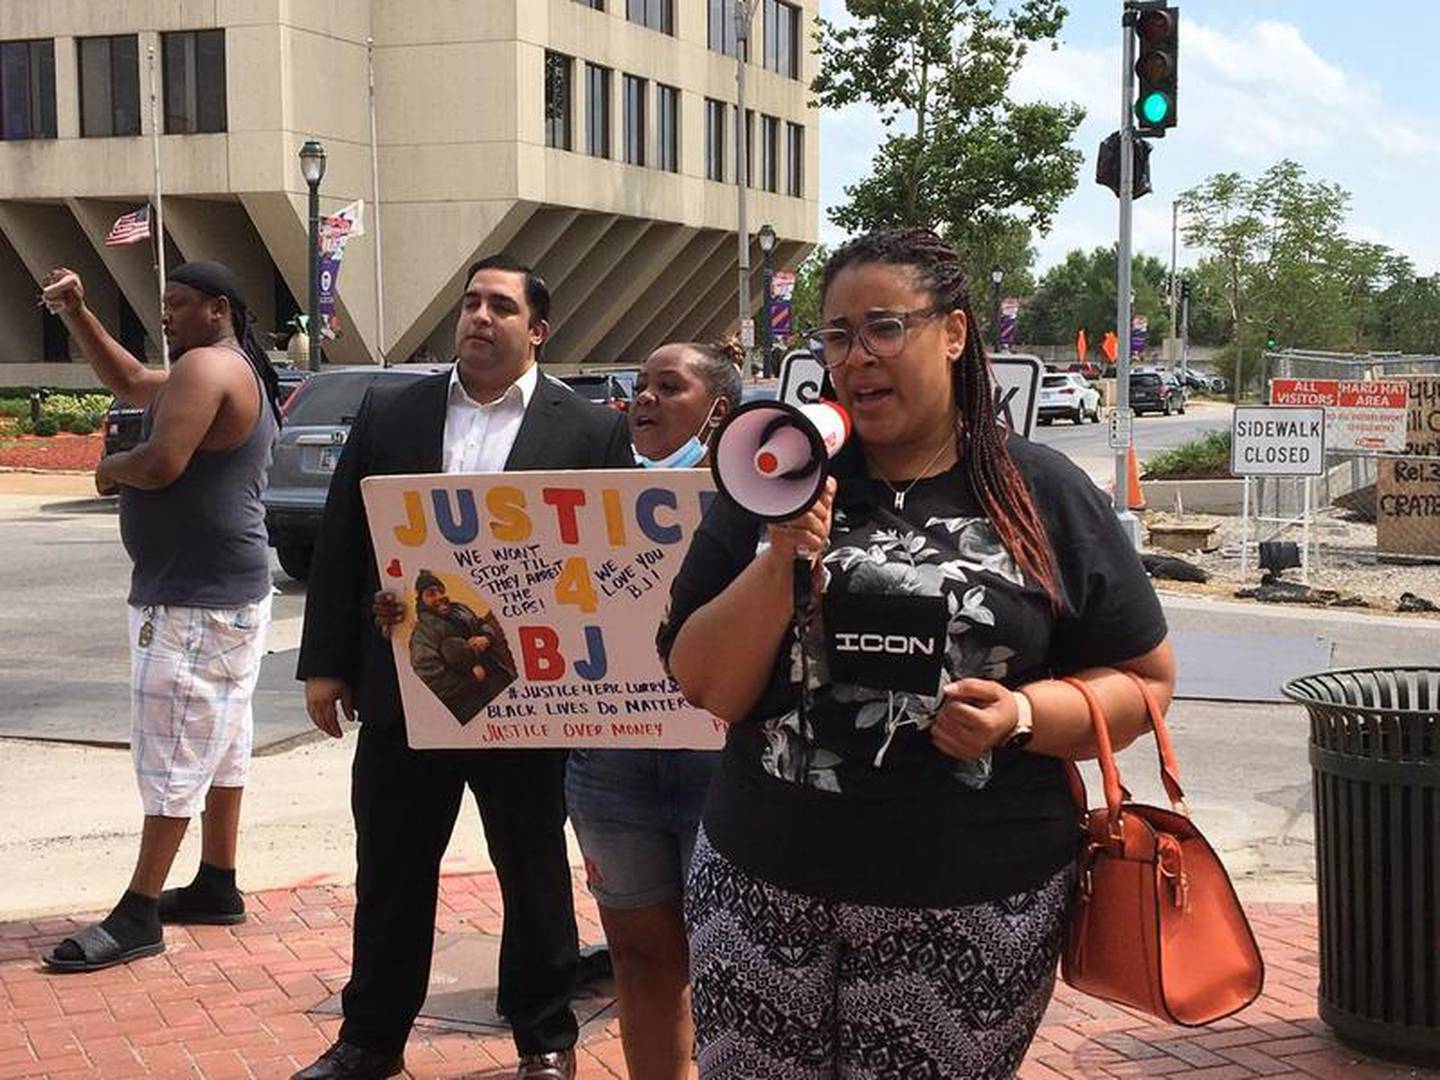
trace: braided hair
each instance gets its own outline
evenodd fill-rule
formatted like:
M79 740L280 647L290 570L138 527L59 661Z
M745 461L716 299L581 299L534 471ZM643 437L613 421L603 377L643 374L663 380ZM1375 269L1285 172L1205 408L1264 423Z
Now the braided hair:
M995 416L991 372L958 254L950 245L929 229L911 228L873 232L850 241L834 251L822 271L821 303L838 273L849 266L875 263L910 269L920 287L947 311L962 311L968 328L960 360L951 366L955 403L957 456L1000 540L1024 572L1044 589L1057 611L1061 603L1054 549L1030 492L1006 447L1006 432Z
M696 370L701 375L713 399L725 398L732 410L740 404L743 391L741 372L745 361L745 353L737 338L709 343L687 343L686 348L693 357Z

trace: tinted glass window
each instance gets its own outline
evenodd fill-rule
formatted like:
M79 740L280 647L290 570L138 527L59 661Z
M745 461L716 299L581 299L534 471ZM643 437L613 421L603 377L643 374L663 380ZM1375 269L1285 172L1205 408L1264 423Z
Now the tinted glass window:
M399 379L414 379L415 375L377 373L318 375L309 380L295 399L286 419L289 425L337 425L350 423L357 412L366 391L376 382L389 382Z
M1131 376L1131 386L1159 387L1160 382L1159 376L1152 374L1137 374Z

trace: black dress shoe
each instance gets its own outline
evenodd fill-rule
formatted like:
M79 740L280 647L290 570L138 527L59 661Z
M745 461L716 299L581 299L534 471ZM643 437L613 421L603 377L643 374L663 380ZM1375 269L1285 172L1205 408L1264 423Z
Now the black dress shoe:
M576 1056L573 1048L563 1051L524 1056L520 1060L514 1080L574 1080L576 1073Z
M337 1041L311 1065L293 1075L291 1080L379 1080L398 1075L404 1070L403 1054L369 1050L343 1041Z

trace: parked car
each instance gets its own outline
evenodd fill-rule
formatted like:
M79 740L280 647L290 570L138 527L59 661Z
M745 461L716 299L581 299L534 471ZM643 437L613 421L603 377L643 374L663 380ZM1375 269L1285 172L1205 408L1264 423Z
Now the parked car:
M104 454L109 455L130 450L142 442L142 425L144 409L124 403L117 398L112 398L104 417Z
M1178 373L1171 370L1165 370L1160 373L1162 378L1171 388L1171 399L1174 404L1175 411L1182 415L1185 414L1190 392L1187 386Z
M591 372L562 376L561 380L575 392L591 401L622 411L627 410L632 398L633 374L628 383L617 372Z
M1041 424L1048 424L1057 418L1067 418L1077 425L1089 420L1099 423L1100 393L1078 373L1068 372L1042 375L1038 409L1038 418Z
M743 381L741 403L746 404L753 401L766 400L777 400L779 391L779 381L775 379L751 380Z
M1158 412L1168 416L1184 410L1183 390L1171 374L1153 370L1139 370L1131 373L1129 390L1130 408L1136 416L1149 412Z
M308 377L288 399L284 409L284 421L275 449L264 501L269 540L285 573L299 581L307 578L330 482L356 414L367 390L374 385L398 382L450 370L448 366L414 365L385 368L370 366L332 368Z
M1191 368L1184 368L1175 373L1188 390L1210 391L1212 386L1212 378Z

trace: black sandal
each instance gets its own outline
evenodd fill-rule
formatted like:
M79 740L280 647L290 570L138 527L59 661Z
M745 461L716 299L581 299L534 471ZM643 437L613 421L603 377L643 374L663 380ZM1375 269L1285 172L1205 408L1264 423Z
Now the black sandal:
M181 888L163 890L158 899L158 915L162 924L185 925L209 925L224 926L242 923L247 919L242 900L239 912L209 910L187 907Z
M61 958L55 954L58 948L43 956L43 963L55 971L65 973L93 972L138 959L159 954L165 950L164 939L125 948L100 924L96 922L66 939L60 944L73 943L83 955L78 959Z

